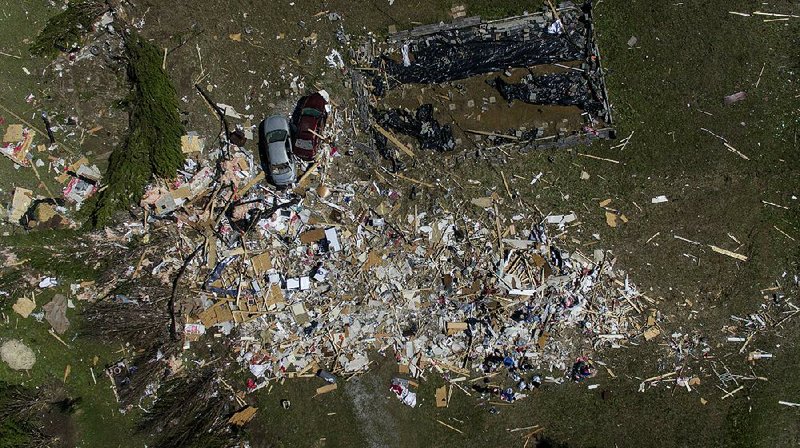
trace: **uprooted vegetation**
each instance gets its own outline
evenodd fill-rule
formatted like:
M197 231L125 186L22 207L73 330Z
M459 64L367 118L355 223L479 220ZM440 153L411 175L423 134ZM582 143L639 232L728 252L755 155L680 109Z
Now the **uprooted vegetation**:
M156 394L158 398L153 406L140 422L138 430L150 433L153 431L157 434L153 446L157 448L176 447L185 447L224 448L237 445L235 432L228 423L228 419L234 410L231 402L222 397L217 390L216 372L213 368L207 367L188 378L179 377L169 381L160 387Z
M94 0L72 0L64 11L51 18L37 37L30 50L34 55L43 56L55 56L60 51L68 52L80 47L80 42L91 29L94 20L106 10L105 2Z
M79 400L63 398L63 391L55 386L45 386L36 390L20 385L9 384L4 381L0 381L0 446L7 448L37 447L44 448L65 446L70 441L64 440L64 434L55 435L54 432L59 428L46 428L42 420L42 416L48 413L68 414L73 412Z
M89 223L95 228L107 225L115 212L126 209L139 198L147 183L155 176L169 178L173 177L184 162L180 141L183 130L180 120L177 94L168 76L161 67L161 55L156 47L133 32L126 37L125 46L128 59L128 75L132 88L128 103L130 112L129 133L123 145L112 152L106 177L106 188L98 195Z
M89 206L89 225L95 228L106 225L115 212L126 209L139 198L146 184L155 176L166 178L174 177L178 168L183 165L184 159L180 144L183 129L180 119L177 94L168 76L162 68L161 55L157 47L141 37L133 30L125 30L125 22L118 24L124 41L128 78L132 89L125 102L129 110L129 132L122 146L115 149L111 156L104 188ZM75 0L61 13L51 18L30 49L32 53L44 56L56 56L59 51L72 51L80 47L80 42L91 29L96 19L108 9L106 3L95 0Z

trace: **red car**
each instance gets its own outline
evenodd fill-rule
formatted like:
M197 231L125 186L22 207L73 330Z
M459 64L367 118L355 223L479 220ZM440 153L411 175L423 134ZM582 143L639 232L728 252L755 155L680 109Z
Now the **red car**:
M323 132L327 115L326 109L327 101L320 93L314 93L301 100L299 112L293 119L293 125L295 132L295 136L293 144L293 153L298 157L304 160L313 160L316 156L319 145L321 140L320 136Z

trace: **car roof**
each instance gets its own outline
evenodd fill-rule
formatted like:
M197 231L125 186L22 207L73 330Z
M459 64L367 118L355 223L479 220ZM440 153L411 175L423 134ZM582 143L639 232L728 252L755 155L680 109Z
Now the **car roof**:
M273 165L285 163L289 162L288 153L287 155L286 147L284 142L274 142L269 144L267 150L269 159L269 163Z
M319 110L325 113L325 107L327 102L323 96L319 92L315 92L307 97L303 104L303 108L314 108Z
M287 119L281 115L272 115L265 120L264 125L264 130L266 134L272 131L279 130L289 131L289 127Z

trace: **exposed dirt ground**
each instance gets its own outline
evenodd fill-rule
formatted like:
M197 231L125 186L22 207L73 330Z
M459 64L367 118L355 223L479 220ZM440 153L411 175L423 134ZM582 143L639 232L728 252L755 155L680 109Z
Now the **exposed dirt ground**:
M582 224L566 237L572 247L611 249L634 282L658 302L666 334L646 345L602 352L615 377L603 370L592 382L601 386L589 391L586 384L547 385L534 396L492 414L456 390L450 408L436 409L428 398L418 409L405 408L387 389L397 364L375 355L376 371L343 385L337 393L312 398L316 384L296 380L259 397L259 414L248 428L253 446L523 446L526 441L507 429L540 424L548 438L569 447L786 447L800 444L799 409L778 405L779 400L800 402L800 384L794 366L800 355L797 320L755 337L750 345L775 355L750 366L736 344L725 342L731 315L744 316L759 310L777 280L785 285L798 272L800 229L799 89L797 49L800 42L800 19L764 22L770 16L739 16L728 11L800 14L796 1L668 2L605 0L596 5L597 30L619 136L632 138L622 149L616 141L567 150L497 153L479 159L468 146L450 154L427 153L422 161L408 161L408 171L426 182L446 175L461 184L461 197L484 196L489 188L507 197L500 172L507 176L514 198L507 198L507 211L533 203L545 214L576 212ZM340 25L352 36L373 32L378 40L389 27L446 21L452 3L400 0L302 2L197 0L192 2L138 1L130 10L130 23L141 23L141 33L168 52L165 65L181 97L185 127L211 137L218 131L218 122L193 86L199 82L219 101L258 118L275 113L288 113L300 91L324 87L341 106L353 105L343 76L324 62L332 47L346 54L335 35ZM78 61L64 78L57 77L53 62L29 57L26 47L56 9L36 1L0 1L4 25L0 31L0 97L5 124L19 122L9 111L39 126L35 113L44 108L60 120L75 114L83 124L73 132L86 134L81 144L60 150L85 152L100 167L127 124L127 116L117 103L126 96L124 72L94 70L91 61ZM97 354L101 364L116 360L126 348L78 340L67 350L38 325L17 318L3 296L3 312L10 316L0 327L0 339L18 338L37 350L37 365L28 376L0 366L0 378L32 385L63 378L66 364L73 366L67 389L85 399L75 419L78 446L144 446L131 431L133 416L119 414L104 378L91 379L89 367ZM637 393L640 381L672 367L668 332L686 332L698 329L709 341L713 355L739 373L753 372L770 380L747 382L743 391L726 399L706 361L692 360L703 382L691 391L660 386ZM89 280L97 272L65 261L54 267L45 262L57 246L61 257L70 252L57 244L81 240L78 233L52 234L45 248L38 234L23 235L19 228L3 223L0 244L45 261L30 267L30 273L50 273L74 280ZM7 203L14 185L40 190L38 180L0 159L0 202ZM465 2L469 14L512 14L541 7L537 2ZM611 229L598 202L608 199L630 221ZM365 177L379 165L364 153L351 158ZM448 205L440 190L422 190L422 203ZM19 272L1 271L0 291L22 282ZM742 263L711 251L709 243L748 256ZM442 380L433 378L421 385L420 397L431 397ZM746 100L725 107L722 97L740 91L748 92ZM531 110L534 121L575 115ZM748 161L729 151L722 141L701 128L726 138ZM464 430L461 435L439 424L437 419ZM667 195L669 203L651 204L657 195ZM409 96L400 103L415 107L419 99ZM282 397L292 401L289 411L278 406ZM407 197L413 184L396 184ZM53 295L49 290L37 299L43 304ZM337 12L342 20L330 20L325 11ZM583 152L620 163L586 158ZM632 48L626 44L632 35L639 39ZM454 114L464 113L460 101Z

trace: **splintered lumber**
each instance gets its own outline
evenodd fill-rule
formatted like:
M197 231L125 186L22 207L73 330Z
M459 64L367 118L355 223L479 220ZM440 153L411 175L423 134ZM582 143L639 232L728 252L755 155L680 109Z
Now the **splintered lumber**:
M66 347L69 348L69 345L55 333L55 332L52 328L48 330L48 333L56 339Z
M644 380L643 383L645 383L655 381L660 381L677 374L677 372L668 372L668 373L651 377Z
M773 13L758 11L756 11L752 13L753 15L768 16L774 17L793 18L800 18L800 15L786 14Z
M337 389L338 385L335 383L331 384L328 384L324 386L322 386L316 389L316 395L319 395L331 392Z
M387 130L382 127L376 123L372 125L376 130L386 137L392 144L405 153L411 157L414 157L414 154L409 147L401 142L394 134Z
M263 171L259 173L242 188L238 193L240 197L244 196L246 192L258 183L264 180L265 176L264 172Z
M433 188L435 186L434 185L415 179L406 176L401 173L397 173L394 175L398 178L418 184L429 188Z
M390 34L388 40L396 42L402 42L411 39L418 38L424 36L462 28L472 27L481 23L481 16L474 16L472 17L467 17L456 20L450 23L434 24L428 24L419 26L409 30L403 30Z
M249 405L248 407L234 414L230 417L229 422L230 424L238 426L243 426L254 418L255 415L258 408L255 408Z
M578 153L578 155L598 160L605 161L617 164L621 163L620 162L620 161L612 159L604 158L584 153Z
M464 432L452 426L437 419L436 421L442 425L461 434L464 434Z
M713 245L709 245L709 246L714 252L728 256L737 259L741 261L747 261L749 257L718 247Z
M446 324L447 328L447 334L450 335L458 334L467 330L468 326L467 322L449 322Z
M723 145L731 152L737 155L745 160L751 160L746 155L742 153L727 142L723 142Z
M498 137L513 140L519 140L519 137L511 135L497 133L481 131L479 130L467 129L466 132L479 135L490 137Z
M509 186L509 185L503 171L501 169L501 176L507 193L509 198L513 198L513 194L512 196Z
M732 396L743 389L744 389L744 386L739 386L739 387L721 397L721 400L723 400L727 398Z
M296 184L298 185L297 189L302 189L308 181L307 179L316 172L319 166L319 161L315 161L307 170L298 180Z

